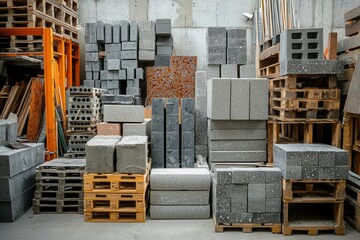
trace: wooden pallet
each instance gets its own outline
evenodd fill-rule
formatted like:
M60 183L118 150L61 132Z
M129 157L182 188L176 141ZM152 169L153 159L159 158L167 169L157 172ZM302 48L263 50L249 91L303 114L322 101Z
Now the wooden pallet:
M78 206L82 206L84 205L84 201L77 198L71 199L62 199L46 198L42 198L38 199L34 198L33 201L33 205L38 206Z
M271 78L275 78L280 76L279 51L280 53L280 45L279 43L265 49L260 53L259 58L259 75L260 77Z
M345 218L346 222L359 232L360 232L360 189L359 189L354 186L348 183L347 187L346 192L347 190L347 196L345 202Z
M344 122L343 127L343 140L342 147L343 149L348 151L349 155L349 162L350 170L359 175L360 173L360 115L347 113L345 111L343 121Z
M51 191L52 190L46 191L36 190L34 194L34 198L39 199L44 198L63 199L84 199L84 192L82 191L67 191L69 190L61 191L55 191L57 190Z
M299 121L293 119L285 121L269 120L267 124L268 131L268 163L273 163L273 148L274 144L279 143L294 143L298 142L307 143L315 143L313 142L321 143L330 144L337 147L341 147L341 122L336 120L320 121L316 119L313 120Z
M295 99L274 98L270 98L269 101L270 101L269 105L270 109L279 109L291 111L295 111L320 110L320 111L325 110L339 110L340 108L340 99L338 100L324 100L302 99L303 98Z
M345 26L345 35L347 36L351 36L356 35L360 33L360 6L359 6L345 13L344 18L346 23Z
M344 200L346 196L345 188L346 188L346 180L291 180L282 179L283 193L283 200L291 200L294 202L308 202L325 201Z
M36 178L38 179L45 178L45 179L49 177L56 178L76 178L81 179L85 171L84 169L82 170L40 170L36 172Z
M308 203L302 204L289 202L284 200L283 205L283 220L282 231L283 235L288 236L292 235L293 232L306 232L307 235L313 236L318 235L319 231L332 231L336 235L345 235L345 227L343 218L344 210L344 202L332 203L328 203L326 202L314 204Z
M49 183L36 183L36 191L53 191L64 192L68 189L69 191L70 189L73 191L83 191L83 183L75 183L67 184Z
M280 76L275 78L269 79L269 88L272 89L302 89L306 88L317 89L315 88L322 89L330 89L335 88L336 90L337 86L336 75L289 75L285 76Z
M309 120L314 121L330 121L339 120L339 114L340 114L339 110L316 109L305 109L305 108L294 110L283 109L280 107L272 107L270 110L270 114L269 119L281 121L305 121Z
M87 222L138 222L138 223L147 221L146 220L146 211L144 212L104 212L88 211L84 211L84 221Z
M43 176L40 178L36 178L36 182L40 184L47 185L56 185L54 184L63 185L74 185L78 184L79 185L83 183L83 180L81 176L73 177L61 178L63 177L47 177Z
M146 195L144 194L97 194L86 193L84 200L84 208L86 211L109 212L115 211L118 212L145 212L147 203L146 202Z
M83 206L50 206L44 205L37 206L35 205L31 208L33 208L33 211L35 214L46 213L52 214L57 213L62 214L66 213L70 214L79 213L84 213Z

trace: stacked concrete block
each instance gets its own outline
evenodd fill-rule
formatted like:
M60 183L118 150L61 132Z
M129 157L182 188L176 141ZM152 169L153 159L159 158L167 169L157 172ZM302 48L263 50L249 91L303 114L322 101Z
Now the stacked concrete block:
M142 21L138 23L139 35L139 61L154 61L155 59L155 44L154 46L155 38L155 22L151 21Z
M1 119L0 122L0 140L5 141L9 141L7 142L13 143L17 141L17 132L18 128L17 119L15 116L15 118Z
M205 219L210 217L210 206L209 202L210 192L210 173L208 168L188 168L186 169L152 169L150 177L151 186L150 197L150 217L153 219Z
M233 29L227 29L227 64L234 64L243 65L247 63L247 54L246 33L246 29L235 28Z
M348 152L344 150L328 145L321 144L274 144L274 166L280 168L282 173L282 177L287 180L338 180L347 179L348 173Z
M180 168L180 140L179 117L179 99L175 98L171 98L166 100L166 132L165 136L166 136L165 142L166 146L166 154L165 158L166 162L166 168Z
M151 135L151 144L152 164L152 168L165 168L165 98L154 98L152 101L152 112Z
M145 174L148 166L148 136L124 136L116 145L117 162L116 163L116 172L121 173L132 173Z
M101 135L97 135L90 140L86 144L86 171L93 173L111 173L115 172L116 156L116 144L121 140L121 136L110 135L110 136Z
M144 107L139 105L105 105L104 108L104 121L108 122L123 123L139 123L144 122Z
M221 65L221 78L238 78L238 66L235 64L223 64L225 65Z
M86 54L86 61L85 65L86 77L84 81L84 86L108 89L109 94L124 94L136 96L137 103L142 104L141 99L141 94L140 81L144 80L143 69L139 67L138 56L143 54L139 52L138 44L139 40L139 29L136 21L128 21L124 20L114 24L104 23L99 21L94 24L87 24L89 34L94 32L95 36L95 40L91 44L89 36L85 46ZM99 51L105 51L105 58L99 57ZM154 46L153 52L155 50L155 36L151 41Z
M194 99L187 98L189 99L181 99L181 156L181 167L184 168L190 167L194 167L195 159L195 114L194 116L195 108L195 104Z
M226 39L226 28L222 27L209 27L207 30L207 64L210 65L219 65L226 64L226 55L227 47L226 49L227 44Z
M70 130L68 134L69 138L69 142L67 154L68 157L77 158L85 158L85 147L86 141L90 140L96 133L96 128L98 123L102 122L101 105L100 95L105 92L103 89L83 87L73 87L69 89L68 123L68 129Z
M323 29L309 28L311 29L287 29L281 33L280 38L280 75L299 74L339 74L342 70L342 65L340 61L324 60L323 49Z
M243 65L239 66L239 74L240 78L256 78L256 69L255 64L250 64L246 65Z
M83 175L85 171L85 167L86 163L85 159L80 159L58 158L42 164L36 168L36 189L33 201L33 213L82 213L84 205L83 200ZM54 180L59 183L54 184Z
M122 133L122 127L120 123L110 123L102 122L97 124L97 135L121 135Z
M12 222L16 220L26 211L31 207L33 195L35 188L35 178L36 166L43 163L45 158L44 145L39 143L26 143L27 148L18 149L14 149L4 146L0 146L0 222Z
M282 195L281 172L279 168L216 168L214 174L212 181L212 207L216 224L235 223L281 223L281 201Z
M207 105L206 80L206 71L197 71L195 81L195 149L196 155L201 155L207 158L207 108L206 103Z
M173 39L171 35L171 19L157 19L156 22L156 49L155 62L155 66L170 66L170 62L172 53L173 45Z
M151 139L151 120L149 119L145 119L144 122L140 123L124 123L123 126L123 136L131 136L135 135L140 136L148 136L149 139Z

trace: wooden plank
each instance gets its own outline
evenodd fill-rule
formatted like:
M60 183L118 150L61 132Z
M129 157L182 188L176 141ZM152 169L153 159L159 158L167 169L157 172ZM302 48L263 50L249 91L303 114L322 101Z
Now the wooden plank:
M6 103L3 111L1 117L2 119L6 119L9 116L10 112L11 106L13 102L17 92L18 92L19 88L19 84L18 83L14 86L13 86L10 92L8 99Z
M29 119L27 129L27 139L31 141L32 142L37 142L37 141L41 127L43 115L44 107L44 84L43 79L39 78L33 78L33 82L31 87L30 100Z
M352 36L357 34L360 33L360 20L357 20L357 21L350 23L346 23L345 28L345 35L348 36Z
M358 60L356 64L351 82L350 87L348 94L348 96L345 103L344 112L347 112L356 114L360 114L360 100L359 96L360 92L360 61Z
M359 6L355 8L350 10L344 14L344 18L345 22L352 20L360 19L360 4Z
M331 60L336 60L337 58L337 33L335 32L330 32L328 38L328 43L327 50L326 59Z

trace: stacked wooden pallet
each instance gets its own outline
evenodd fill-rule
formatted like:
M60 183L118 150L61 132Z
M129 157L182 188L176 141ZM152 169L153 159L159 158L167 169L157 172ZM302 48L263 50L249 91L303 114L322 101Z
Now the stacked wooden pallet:
M78 0L20 0L14 1L10 0L0 1L0 27L47 27L52 28L54 32L71 38L74 40L78 39L78 32L77 28L78 22ZM40 50L42 47L42 39L31 36L18 37L12 36L9 38L1 39L0 43L1 48L9 48L13 50L28 50L32 51Z
M347 195L346 194L345 209L345 219L353 228L359 232L360 232L360 187L350 182L347 183L346 191Z
M83 176L85 169L85 159L55 159L39 166L36 173L36 189L33 201L33 209L34 213L83 213Z
M147 190L149 183L150 167L150 163L149 161L145 174L123 174L117 173L107 174L85 173L84 178L84 220L87 222L145 222L146 218L147 200Z
M283 220L282 231L283 235L290 235L295 231L305 231L309 235L317 235L319 231L328 230L332 230L337 235L345 235L345 229L343 217L344 211L345 188L346 184L345 180L300 180L302 181L287 180L283 179Z

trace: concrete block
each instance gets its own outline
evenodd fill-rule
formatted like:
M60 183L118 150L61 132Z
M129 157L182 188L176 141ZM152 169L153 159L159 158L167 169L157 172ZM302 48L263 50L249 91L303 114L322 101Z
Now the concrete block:
M110 123L102 122L97 124L97 135L121 135L122 130L121 125L122 124L114 123Z
M130 25L128 21L126 20L122 20L121 22L120 20L121 34L121 42L126 42L130 40Z
M279 198L266 198L265 207L265 212L270 213L280 213L281 211L281 197L277 197Z
M230 79L218 79L214 78L207 81L207 117L214 120L230 120Z
M346 166L335 166L334 173L335 171L334 175L334 179L348 179L349 172L349 168L348 165L344 165Z
M229 64L247 64L247 53L246 48L227 48L227 59L226 63Z
M140 28L139 33L139 39L151 40L155 42L155 31L151 30L141 30Z
M207 143L207 104L206 99L207 101L206 84L206 72L204 71L198 71L196 72L195 81L195 141L196 145L206 145Z
M106 53L118 52L122 52L120 51L122 50L121 43L114 43L112 44L105 44L105 49Z
M233 121L213 120L208 120L208 124L209 130L259 130L263 129L262 130L266 129L266 121L262 121L258 120L259 121L254 120L250 121Z
M138 67L138 61L136 60L121 60L121 68L124 69L130 69L128 68L134 69Z
M255 223L281 223L281 213L277 213L279 212L275 213L254 213L252 217L252 222Z
M153 21L140 21L139 23L138 21L138 26L139 30L146 30L150 31L150 30L155 32L155 22Z
M181 167L184 168L190 168L194 167L195 157L195 147L191 149L188 149L182 150L181 155Z
M107 62L107 70L120 70L120 60L118 59L108 59Z
M241 130L209 130L209 139L212 140L262 140L266 139L266 131L265 129L245 130Z
M335 152L321 151L318 154L318 166L323 167L334 167L335 165L336 154Z
M229 213L231 212L231 208L232 204L231 199L216 199L216 197L213 197L213 204L212 209L213 213L220 212ZM215 202L214 200L215 198Z
M144 79L144 69L142 68L136 68L135 71L135 78L138 79Z
M127 87L126 90L126 94L129 95L137 96L141 96L141 89L136 87Z
M96 40L100 42L104 42L105 40L105 26L103 22L101 21L97 21L96 24Z
M172 55L172 48L173 50L172 46L157 46L156 49L156 54L159 55Z
M165 158L166 162L165 164L166 168L179 168L180 166L180 161L179 150L170 149L166 149L165 154L166 152ZM168 144L167 140L166 143Z
M94 72L91 71L89 72L85 72L85 78L88 79L92 80L93 78L93 74L92 73Z
M247 199L248 195L248 189L247 184L234 184L230 185L230 198L233 199ZM235 177L233 174L233 178Z
M126 69L122 69L124 70L119 70L119 79L121 80L125 80L127 75L126 73Z
M238 78L238 66L235 64L224 64L226 65L221 65L221 78Z
M234 28L232 29L227 29L227 47L230 48L236 48L240 46L242 47L246 47L246 29Z
M209 144L209 149L212 151L255 151L257 150L266 151L266 140L228 140L230 141L223 140L219 141L215 140L216 141L210 141Z
M130 136L135 135L142 136L146 136L150 137L151 135L151 120L149 119L144 119L146 120L142 123L124 123L123 126L123 136Z
M84 80L84 86L91 88L94 88L95 86L95 81L93 80Z
M131 50L136 50L138 49L137 42L122 42L122 50L126 51Z
M287 166L282 174L283 178L285 178L287 180L301 180L302 178L302 167L300 166Z
M247 65L243 65L239 66L239 77L242 78L256 78L256 69L255 64L251 64Z
M130 24L130 41L132 41L137 42L138 40L138 26L136 21L131 21Z
M210 216L210 205L208 204L209 205L187 206L167 206L151 205L150 208L150 218L153 219L208 219Z
M272 168L266 168L265 177L265 182L268 183L280 183L281 181L281 170L278 168L274 167Z
M152 126L152 131L163 132L165 131L165 99L163 98L154 98L152 101L152 121L151 128Z
M246 120L250 119L250 108L251 110L250 101L250 80L248 79L231 79L231 97L230 104L231 108L230 113L230 119L233 120Z
M279 198L279 200L282 196L282 185L280 181L276 183L267 183L265 187L266 189L266 198Z
M116 145L117 158L116 171L120 173L134 173L145 174L147 169L148 161L148 136L124 136Z
M208 53L207 58L207 64L210 65L221 65L226 64L226 54L216 55L209 55Z
M96 44L97 42L97 23L86 23L85 28L85 43L88 44Z
M170 66L171 64L171 55L155 55L155 61L154 65L157 66Z
M138 60L139 59L141 61L154 61L155 59L155 51L151 50L139 50Z
M166 205L170 206L175 205L205 205L209 204L210 191L157 191L153 191L153 189L150 193L150 204L153 205Z
M171 36L171 19L156 19L156 35L159 36Z
M86 61L85 64L85 71L92 71L92 62L90 62Z
M18 122L16 115L10 114L10 116L6 119L4 119L0 120L0 124L4 125L2 133L3 135L4 140L5 140L11 143L16 143L17 141ZM4 131L4 127L5 129L5 134Z
M349 165L348 164L348 152L344 150L340 149L339 148L336 152L335 159L335 166Z
M128 105L105 105L104 108L104 121L109 122L143 122L144 120L144 107L142 106Z
M205 145L195 145L195 155L198 156L196 155L201 155L205 157L206 159L208 156L207 157L208 153L208 149L207 145L203 144Z
M94 87L97 88L101 88L101 81L98 81L98 80L94 82Z
M92 71L95 71L100 72L100 65L98 61L97 62L93 62L91 63L91 67Z
M127 77L127 79L135 79L135 69L131 68L127 68L129 69L126 69Z
M100 72L98 71L94 71L93 74L93 78L91 79L95 80L99 80L100 78Z
M151 186L151 190L166 191L206 191L210 190L210 173L208 169L202 168L181 168L163 169L157 168L151 170L150 178Z
M136 60L137 58L137 51L133 51L135 50L131 51L121 51L121 59L124 60Z
M112 34L113 36L112 29L112 25L108 23L106 23L105 26L105 43L112 43Z
M210 161L213 162L265 162L266 160L266 151L210 151L209 156Z
M173 37L163 37L157 36L156 41L156 45L159 46L173 46Z
M280 75L301 74L341 74L343 71L343 62L335 60L308 59L288 59L288 60L280 62Z
M335 177L335 167L319 167L318 175L318 179L323 180L334 179Z
M265 212L265 184L249 184L248 187L248 212Z
M248 208L247 198L241 198L239 199L235 198L231 198L231 212L246 213Z
M120 43L121 41L121 31L120 24L113 24L112 27L112 42L115 43Z
M318 179L318 175L319 169L317 166L305 166L303 167L302 168L302 179L305 180L316 180Z
M210 46L219 46L226 47L226 28L224 27L209 27L207 30L207 45Z
M215 202L219 202L223 200L228 200L230 199L231 187L233 185L227 184L218 184L214 178L213 176L212 181L212 197ZM226 206L226 211L230 211L230 203L229 201L229 206ZM220 209L218 210L217 208L217 211L220 211Z
M96 44L85 44L85 51L88 52L98 52L98 45Z
M5 146L0 146L0 177L11 177L15 175L25 171L44 162L45 157L44 150L44 144L40 143L24 143L30 148L15 149L9 148Z
M222 77L220 75L220 66L218 65L207 65L206 68L206 80L213 78L218 78Z
M214 179L218 184L222 185L227 184L231 184L232 182L232 171L231 169L223 168L215 168L214 173Z
M107 88L110 89L119 89L120 87L120 85L119 80L108 80L107 83Z
M139 42L139 49L146 50L150 50L155 51L156 47L155 49L155 41L151 39L151 40L144 39L140 39Z
M116 152L115 147L118 142L121 138L121 136L107 136L97 135L86 143L86 171L92 173L113 173L115 170Z
M98 52L86 52L85 55L85 60L91 62L97 62L99 59Z
M253 120L264 120L268 119L268 90L269 92L268 85L268 80L266 79L251 79L250 84L250 119Z

